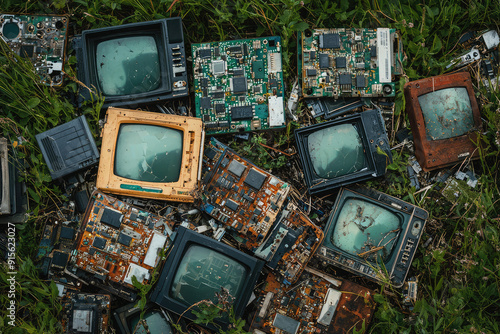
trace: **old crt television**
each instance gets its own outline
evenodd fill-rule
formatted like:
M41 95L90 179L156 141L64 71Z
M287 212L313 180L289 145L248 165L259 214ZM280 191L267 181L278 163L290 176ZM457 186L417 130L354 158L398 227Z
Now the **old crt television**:
M94 89L105 98L104 107L145 104L175 98L188 96L188 92L186 62L181 18L176 17L154 21L135 23L83 31L82 36L74 41L74 45L77 55L77 68L78 78L87 88L80 89L80 103L91 98L89 89Z
M183 202L194 202L194 193L198 188L201 170L201 158L203 154L204 133L202 121L198 118L116 108L111 107L107 109L106 122L102 131L102 145L96 187L102 191L121 195L162 200L167 200Z
M181 226L169 251L157 285L149 299L153 302L170 311L192 320L196 318L189 307L203 300L210 300L217 304L216 294L220 292L222 288L227 289L230 296L234 297L233 306L236 317L241 316L251 296L256 281L260 275L264 262L227 245L185 228ZM220 320L219 325L225 326L224 320Z
M99 159L99 152L87 122L86 118L83 114L82 116L44 132L36 135L36 139L40 148L45 161L47 163L52 179L58 179L96 164Z
M477 148L478 134L482 125L479 108L473 90L470 74L466 71L453 74L439 76L413 81L405 84L404 89L407 110L414 139L415 155L422 168L427 171L455 164L467 158L476 158L480 155Z
M428 214L425 210L383 193L359 186L354 186L347 188L341 188L325 228L325 237L322 244L316 253L316 257L329 264L376 281L382 281L383 277L378 272L386 273L381 268L385 267L389 278L394 286L399 287L403 285L423 231Z
M378 110L369 110L361 113L302 128L295 131L295 136L299 154L303 169L306 183L310 194L322 194L344 185L362 181L385 174L387 164L393 161L386 132L383 121Z

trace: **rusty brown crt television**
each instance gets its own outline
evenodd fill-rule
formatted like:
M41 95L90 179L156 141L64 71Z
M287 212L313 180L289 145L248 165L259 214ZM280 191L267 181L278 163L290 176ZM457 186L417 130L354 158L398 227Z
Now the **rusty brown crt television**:
M432 170L456 164L466 159L474 159L479 157L478 142L478 133L482 125L479 108L473 90L470 74L466 71L452 74L437 76L409 82L404 87L404 92L411 129L414 137L415 154L419 163L425 171Z
M106 120L102 133L102 145L96 187L102 191L126 196L183 202L193 202L195 193L198 188L201 166L201 157L203 153L204 132L202 122L199 118L156 113L110 107L107 111Z

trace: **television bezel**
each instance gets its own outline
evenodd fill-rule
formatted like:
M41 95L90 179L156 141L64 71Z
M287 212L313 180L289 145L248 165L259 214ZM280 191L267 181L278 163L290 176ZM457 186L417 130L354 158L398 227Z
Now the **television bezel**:
M247 279L244 281L239 298L234 300L234 312L236 317L240 317L245 309L253 291L254 285L259 277L265 261L258 259L220 242L181 226L178 230L173 243L168 251L167 257L162 269L157 285L151 295L149 300L168 310L184 317L190 320L195 320L196 318L191 309L191 305L187 305L171 297L170 296L170 289L182 259L184 255L191 245L198 245L218 252L230 258L244 266L248 271ZM223 327L228 325L222 320L216 320L215 323Z
M102 131L102 140L101 153L96 184L97 189L107 193L143 198L184 202L194 202L195 193L198 189L201 175L201 166L205 133L203 129L202 119L192 117L173 115L110 107L107 111L105 124ZM121 124L141 124L161 126L183 131L183 143L181 168L178 181L165 183L141 181L126 178L114 174L115 151Z
M158 102L169 99L189 96L189 92L182 22L180 17L176 17L150 21L126 24L83 31L81 37L74 40L74 47L77 52L78 79L87 87L81 88L78 103L81 106L85 100L92 100L90 89L94 89L105 97L103 108L110 106L118 107L123 106L140 105ZM106 96L99 86L99 81L94 54L99 43L123 37L140 36L154 36L158 52L162 82L157 89L151 91L131 94L114 95ZM179 35L180 42L171 42L169 30L169 25L176 25L182 28L174 32ZM166 80L171 84L168 88ZM180 87L174 87L176 82Z
M1 178L2 190L2 195L0 205L0 214L3 215L7 214L11 214L12 209L11 204L11 170L10 169L8 142L6 138L0 137L0 158Z
M359 113L295 130L295 137L301 163L303 168L305 180L307 185L309 194L314 195L320 195L339 187L377 177L385 174L388 161L392 163L392 156L389 143L384 124L379 111L374 109ZM307 137L316 131L343 124L356 124L358 132L362 141L365 154L367 158L368 169L355 172L331 179L320 178L316 173L309 153ZM380 148L385 154L379 154L376 148Z
M316 257L342 269L378 282L383 282L383 271L379 263L367 260L347 252L334 245L331 238L336 226L336 222L346 200L353 198L361 199L390 211L402 219L401 230L389 257L384 263L385 268L392 284L399 289L404 283L414 257L428 217L428 212L419 207L378 191L356 185L341 188L324 229L324 240L316 253ZM329 251L334 254L327 256L325 252ZM413 233L414 226L418 234Z
M480 111L477 103L472 85L470 74L467 72L460 72L451 74L432 77L409 82L404 85L404 92L406 103L406 108L410 122L410 126L414 137L415 153L417 160L424 171L428 171L452 165L467 159L475 159L479 157L479 150L477 149L478 137L478 131L482 126ZM448 88L457 88L460 87L466 88L471 105L473 115L474 125L472 129L463 135L445 139L431 140L427 138L425 122L422 110L418 101L418 97L428 93Z

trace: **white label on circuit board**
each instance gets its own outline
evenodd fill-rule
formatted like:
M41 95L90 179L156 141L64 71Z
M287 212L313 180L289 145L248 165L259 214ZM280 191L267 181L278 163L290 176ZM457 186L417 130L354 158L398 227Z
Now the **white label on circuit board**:
M391 83L391 67L390 42L390 28L377 28L377 53L379 76L379 83Z
M270 127L281 126L285 124L285 118L283 102L283 97L274 96L270 96L269 99L268 103L269 113L269 125Z

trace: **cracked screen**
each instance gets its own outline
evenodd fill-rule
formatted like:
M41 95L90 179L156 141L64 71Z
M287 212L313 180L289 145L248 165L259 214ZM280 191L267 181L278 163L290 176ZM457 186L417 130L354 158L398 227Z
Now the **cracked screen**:
M154 37L148 36L140 36L135 37L130 37L118 38L102 42L97 45L96 56L96 65L99 84L104 95L112 96L134 94L152 91L158 88L161 82L161 74L157 46Z
M216 293L219 293L222 287L228 290L229 294L233 297L238 297L243 284L246 280L249 274L243 265L221 253L201 246L194 245L189 247L182 259L179 266L171 288L170 295L177 300L190 305L206 299L217 302Z
M308 147L313 167L315 172L320 178L331 179L356 172L366 167L367 163L361 139L355 126L351 124L341 124L314 132L308 138Z
M345 202L339 214L331 240L334 245L351 254L360 256L373 261L379 256L384 262L390 254L394 244L398 237L401 226L401 222L399 217L387 209L366 201L352 198L348 198Z
M115 151L114 172L118 176L139 181L154 182L175 182L179 180L182 159L183 133L182 131L161 126L138 124L122 124L120 127Z
M425 94L417 97L424 117L427 137L433 140L445 139L463 135L472 129L474 125L473 113L467 89L463 87L443 89Z

